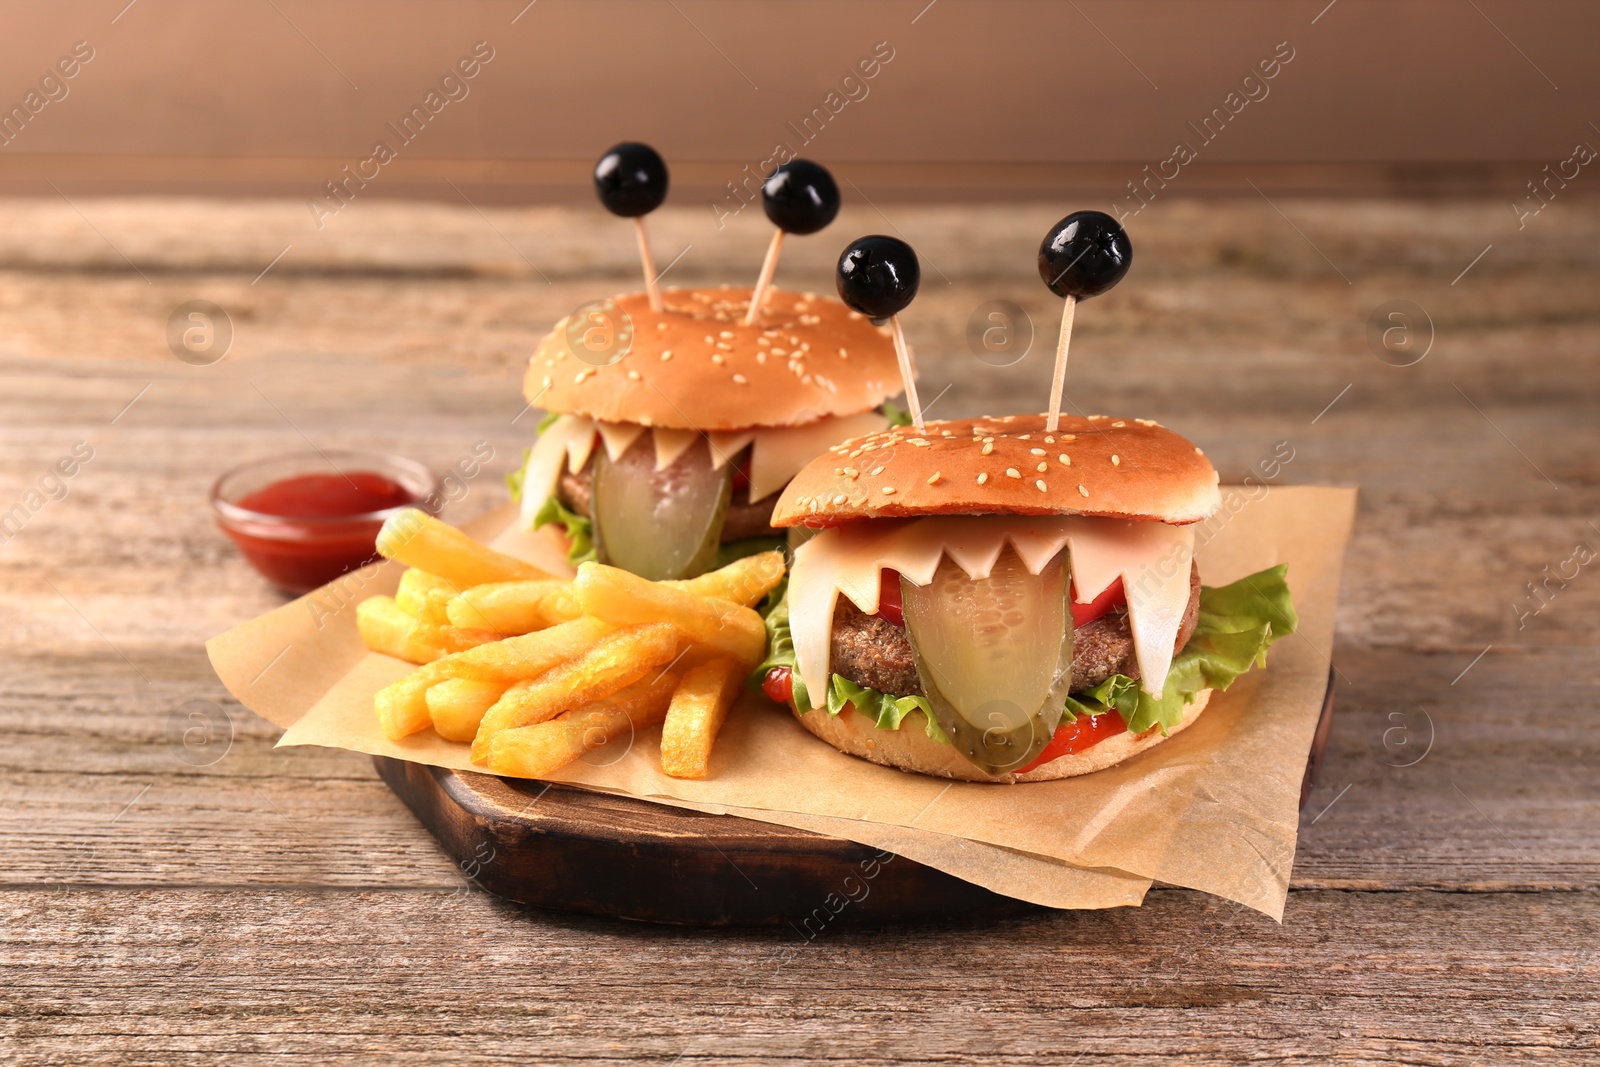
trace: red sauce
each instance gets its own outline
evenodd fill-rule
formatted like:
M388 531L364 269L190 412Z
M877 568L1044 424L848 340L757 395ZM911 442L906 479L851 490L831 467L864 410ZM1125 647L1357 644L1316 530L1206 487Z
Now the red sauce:
M382 523L361 517L376 512L417 502L415 496L405 486L383 475L368 471L353 471L343 475L317 473L294 476L270 484L235 501L237 507L263 515L278 516L278 521L229 520L223 527L249 561L273 583L296 594L310 591L377 558L375 542Z
M1070 722L1063 722L1058 728L1051 741L1034 761L1017 773L1025 773L1062 756L1083 751L1105 739L1127 731L1126 725L1116 711L1109 711L1101 715L1080 717Z
M775 702L782 704L788 704L792 701L793 683L791 668L780 666L769 670L762 683L763 692Z

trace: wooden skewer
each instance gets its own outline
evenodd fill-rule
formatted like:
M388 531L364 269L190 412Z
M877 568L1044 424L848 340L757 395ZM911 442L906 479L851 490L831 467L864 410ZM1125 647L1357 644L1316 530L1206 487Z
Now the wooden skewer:
M755 287L752 292L751 301L744 322L744 326L752 326L756 324L777 266L785 231L780 228L776 230L767 252Z
M643 217L638 215L634 219L638 244L650 307L655 312L663 312L663 305L657 281L657 277L645 227Z
M1054 370L1049 411L1046 427L1047 432L1053 432L1058 429L1060 410L1064 389L1064 383L1071 333L1075 310L1076 298L1070 295L1065 298L1065 302Z
M893 340L902 377L908 404L915 428L920 434L924 429L924 421L914 379L914 365L897 315L890 317Z

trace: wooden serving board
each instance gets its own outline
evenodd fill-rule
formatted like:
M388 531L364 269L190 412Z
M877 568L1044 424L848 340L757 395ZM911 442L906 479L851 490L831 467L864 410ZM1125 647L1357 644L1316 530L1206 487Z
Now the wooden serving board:
M622 796L533 781L462 772L375 755L376 769L475 885L504 898L549 909L646 922L694 925L779 925L801 921L852 873L874 869L873 892L839 913L834 920L854 924L925 920L963 915L980 908L992 916L1035 907L901 857L886 863L880 851L861 844L744 818L706 814ZM1331 672L1302 787L1302 806L1313 788L1331 725L1333 689Z

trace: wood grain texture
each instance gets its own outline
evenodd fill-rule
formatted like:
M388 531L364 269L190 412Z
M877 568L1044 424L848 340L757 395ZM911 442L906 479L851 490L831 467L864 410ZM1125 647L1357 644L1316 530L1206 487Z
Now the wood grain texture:
M300 205L77 201L102 238L60 202L0 201L0 514L24 497L80 439L95 456L0 547L0 801L0 1062L251 1062L279 1054L411 1062L472 1060L963 1061L1026 1055L1050 1062L1167 1062L1575 1063L1596 1057L1600 792L1594 724L1600 582L1586 566L1518 625L1527 582L1561 566L1579 541L1600 548L1600 206L1562 198L1519 233L1503 202L1323 202L1273 197L1302 236L1266 203L1158 202L1135 220L1140 259L1125 284L1080 311L1068 396L1087 410L1143 414L1182 429L1236 482L1287 440L1295 453L1277 480L1363 486L1337 619L1337 710L1321 784L1308 803L1284 926L1181 891L1156 891L1141 911L830 933L775 970L781 942L753 934L658 931L557 917L492 901L475 891L359 755L317 749L272 750L275 731L232 702L207 668L203 639L279 603L212 528L203 501L217 472L245 459L309 446L392 448L445 467L485 440L496 458L449 512L462 519L497 504L535 421L518 400L519 363L548 324L583 300L635 282L626 234L588 212L511 210L476 212L363 202L307 238ZM831 249L856 232L893 225L923 252L926 287L906 319L938 415L1043 404L1049 371L1037 352L1008 369L984 365L964 345L966 321L984 300L1014 299L1048 336L1053 310L1032 268L1032 249L1058 207L913 208L882 204L890 220L858 205L829 239L791 242L779 283L825 290ZM754 276L764 235L744 218L720 233L688 211L662 214L657 241L685 283ZM224 304L237 326L231 358L205 369L179 363L162 340L173 307L198 296ZM1436 347L1410 369L1379 363L1364 340L1369 313L1397 296L1417 301L1433 317ZM216 705L209 736L187 716L194 700Z

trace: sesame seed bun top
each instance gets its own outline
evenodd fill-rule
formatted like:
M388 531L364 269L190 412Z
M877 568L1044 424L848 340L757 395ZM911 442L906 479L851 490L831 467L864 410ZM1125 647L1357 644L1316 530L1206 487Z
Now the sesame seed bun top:
M826 527L865 519L954 514L1083 515L1185 524L1207 518L1220 503L1217 472L1196 445L1149 420L1104 417L1062 417L1058 431L1046 433L1044 415L1014 415L1002 417L928 422L920 434L910 425L858 437L833 447L805 467L786 488L775 509L772 525Z
M664 312L653 312L644 293L626 294L602 303L592 336L584 334L589 324L565 318L539 344L525 375L524 394L530 403L553 412L649 426L706 431L725 431L806 424L826 417L857 414L872 409L902 390L890 334L833 298L771 290L761 319L750 328L742 324L751 296L749 288L663 289Z

